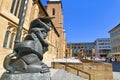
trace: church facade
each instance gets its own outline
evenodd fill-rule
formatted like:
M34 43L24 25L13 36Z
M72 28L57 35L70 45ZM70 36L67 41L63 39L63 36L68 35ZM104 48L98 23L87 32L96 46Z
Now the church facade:
M0 31L1 29L0 34L0 61L1 59L0 64L0 69L3 69L3 64L2 66L4 58L4 57L9 54L12 53L14 47L14 43L15 39L18 26L20 18L22 13L21 12L21 8L22 10L24 0L0 0ZM65 36L60 34L60 33L55 26L54 21L51 20L52 25L51 30L48 35L47 38L47 39L49 43L49 48L48 52L46 52L44 56L44 60L43 60L44 62L47 61L57 58L61 58L64 57L64 53L65 49L64 45L66 45L65 41L64 40L64 44L60 42L62 35L65 39ZM49 14L46 10L42 4L40 0L28 0L28 2L26 14L24 22L23 27L21 38L21 42L27 34L27 32L29 28L30 22L35 19L41 17L45 16L49 16ZM61 47L59 46L60 44L61 46Z
M63 20L62 7L62 2L59 0L49 0L48 2L48 6L46 7L47 13L48 11L49 16L54 17L52 20L53 23L55 27L59 34L59 42L60 40L58 48L60 51L58 51L59 53L58 54L58 58L63 58L65 55L66 39L66 37L65 30L63 24Z

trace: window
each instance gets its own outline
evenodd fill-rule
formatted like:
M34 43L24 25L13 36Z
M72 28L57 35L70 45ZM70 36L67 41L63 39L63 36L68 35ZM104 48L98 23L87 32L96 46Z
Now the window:
M12 4L11 7L10 12L19 18L20 18L23 7L24 2L23 4L24 0L12 0Z
M16 16L18 11L19 3L20 5L20 0L18 0L16 4L16 6L14 14Z
M3 48L6 48L7 47L8 39L10 32L8 30L5 35L3 46Z
M20 6L18 17L19 19L21 17L23 6L24 8L24 0L22 0Z
M120 30L118 30L119 35L120 34Z
M13 0L12 3L11 9L10 12L13 13L16 0Z
M52 11L52 15L55 15L55 8L53 8Z
M10 48L10 50L13 46L13 44L15 36L15 32L16 32L15 28L14 28L10 26L8 26L5 36L3 46L3 48Z
M12 48L12 45L14 41L14 37L15 35L16 34L12 33L10 41L9 48Z
M99 48L102 48L100 45Z
M77 49L78 54L80 51L80 49Z

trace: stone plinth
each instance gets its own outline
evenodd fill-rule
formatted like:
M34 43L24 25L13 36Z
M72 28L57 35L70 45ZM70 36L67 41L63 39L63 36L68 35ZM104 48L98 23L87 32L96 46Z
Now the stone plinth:
M40 74L42 73L22 73L10 74L6 72L4 74L3 72L2 78L1 76L0 80L51 80L50 75L50 73Z

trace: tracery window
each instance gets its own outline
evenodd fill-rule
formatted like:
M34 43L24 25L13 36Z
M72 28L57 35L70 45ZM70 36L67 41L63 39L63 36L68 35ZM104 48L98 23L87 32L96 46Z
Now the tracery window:
M3 47L3 48L7 48L12 49L13 47L15 37L16 31L16 29L14 27L8 26L7 29L4 40Z
M8 30L5 35L4 41L3 48L6 48L7 47L8 39L10 32Z

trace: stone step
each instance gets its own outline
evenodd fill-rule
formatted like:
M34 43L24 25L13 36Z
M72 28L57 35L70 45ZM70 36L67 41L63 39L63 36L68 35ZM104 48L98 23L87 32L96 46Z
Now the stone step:
M87 80L89 79L85 79L79 76L77 76L74 74L68 72L62 69L51 69L51 76L52 80Z
M62 69L50 69L50 75L52 79L53 80L87 80L89 79L85 79L79 76L77 76L74 74L68 72ZM2 74L2 73L6 70L2 69L4 70L0 70L0 78Z
M4 69L0 69L0 78L5 71Z

